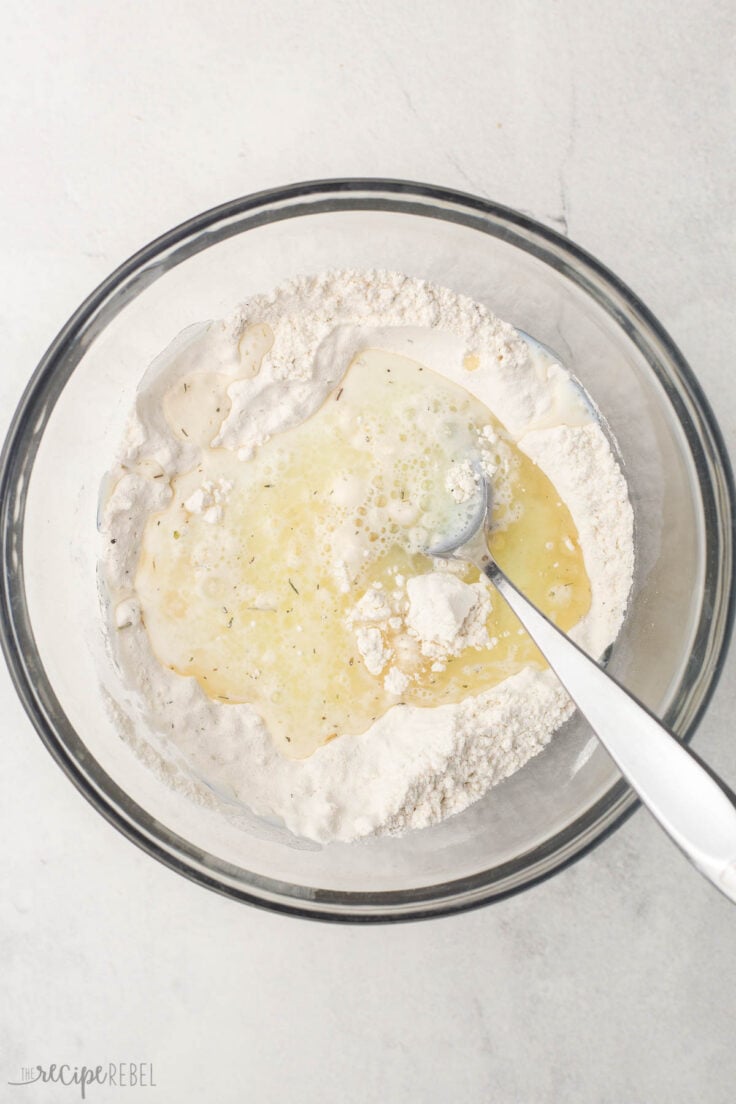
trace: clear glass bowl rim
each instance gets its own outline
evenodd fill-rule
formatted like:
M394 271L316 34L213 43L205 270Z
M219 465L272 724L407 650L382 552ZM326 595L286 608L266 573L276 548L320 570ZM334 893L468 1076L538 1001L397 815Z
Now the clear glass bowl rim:
M685 741L691 738L717 684L726 656L734 615L733 536L736 497L729 458L715 416L690 367L663 327L634 293L607 268L569 240L523 214L480 197L432 185L402 180L344 178L303 182L247 195L210 209L178 225L137 252L108 276L75 311L43 356L23 394L10 425L0 458L0 640L16 692L46 747L80 791L109 822L150 855L199 884L241 901L304 918L365 923L418 919L452 913L501 899L548 877L597 845L637 807L636 795L620 780L593 806L541 846L503 866L432 887L382 893L335 892L282 883L225 863L172 833L136 804L90 757L55 696L36 647L25 596L22 548L25 503L33 462L51 410L89 341L147 284L189 256L232 234L280 219L339 210L383 210L445 219L509 241L546 262L586 291L616 320L645 356L675 409L694 459L704 511L706 539L703 613L697 635L688 708L683 716L676 700L665 718Z

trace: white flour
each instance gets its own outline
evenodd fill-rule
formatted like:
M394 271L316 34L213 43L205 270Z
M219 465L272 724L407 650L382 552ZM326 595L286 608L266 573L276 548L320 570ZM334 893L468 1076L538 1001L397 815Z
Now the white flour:
M538 753L573 709L552 673L527 669L477 697L432 709L396 705L361 735L342 735L302 761L284 759L276 750L262 722L250 705L219 705L205 696L195 681L165 670L152 655L133 585L141 534L147 516L168 504L171 476L196 467L199 446L173 435L162 413L162 399L175 382L196 371L219 372L230 401L229 413L213 422L212 444L236 450L243 460L270 436L309 417L337 385L354 354L365 348L382 348L411 357L465 387L485 403L556 486L577 527L591 587L591 611L570 635L597 656L616 638L624 613L633 570L632 513L624 480L604 434L563 369L479 305L454 293L396 273L338 272L297 280L245 304L232 319L189 329L152 365L141 383L134 416L110 480L102 524L111 645L126 684L135 691L134 709L188 762L192 773L175 772L173 784L191 794L197 777L263 815L281 817L293 833L326 842L426 826L463 809ZM382 652L380 623L402 615L422 650L439 666L464 646L484 644L485 616L494 597L483 582L470 587L454 576L452 566L438 562L433 574L396 583L409 608L390 594L370 591L356 601L351 622L364 663L398 699L405 688L404 676ZM188 505L217 525L229 487L203 484ZM268 323L275 337L258 372L251 369L262 353L242 331L256 323ZM472 472L457 471L449 488L459 503L472 494Z

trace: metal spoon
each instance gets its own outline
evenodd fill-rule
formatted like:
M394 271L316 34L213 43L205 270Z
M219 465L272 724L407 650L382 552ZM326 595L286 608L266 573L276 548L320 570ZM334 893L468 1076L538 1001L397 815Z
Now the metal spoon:
M429 556L469 561L487 576L524 626L633 789L684 854L721 892L736 904L736 799L719 779L642 704L631 695L521 594L494 560L488 548L491 495L489 486L479 467L475 466L479 487L477 511L459 535L429 549Z

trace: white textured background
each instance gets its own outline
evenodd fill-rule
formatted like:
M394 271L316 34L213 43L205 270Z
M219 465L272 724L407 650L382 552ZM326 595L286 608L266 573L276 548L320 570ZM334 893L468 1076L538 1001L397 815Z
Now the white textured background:
M34 0L5 7L0 63L0 132L4 146L0 270L0 430L43 350L74 307L113 267L148 239L201 209L243 193L300 179L340 175L389 175L462 188L519 208L564 231L608 264L642 296L682 347L713 402L731 450L736 451L734 143L734 6L730 0L615 1L386 0L55 2ZM52 762L22 712L3 669L0 673L0 829L3 841L0 917L0 1101L78 1100L75 1089L7 1087L25 1063L152 1060L158 1087L145 1097L163 1102L483 1102L523 1104L731 1104L736 1098L736 910L699 879L642 812L591 855L545 884L511 900L464 916L391 928L349 929L297 921L251 910L193 886L138 852L93 812ZM734 659L696 739L697 750L736 785ZM92 1089L91 1101L137 1099L143 1092Z

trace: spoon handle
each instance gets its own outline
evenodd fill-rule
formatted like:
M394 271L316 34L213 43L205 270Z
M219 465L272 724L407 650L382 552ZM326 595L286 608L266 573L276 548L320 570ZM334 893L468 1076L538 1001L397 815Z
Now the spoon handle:
M493 560L482 569L527 630L629 783L672 839L703 875L736 904L736 800L685 745L679 741L642 705L575 644L516 589Z

